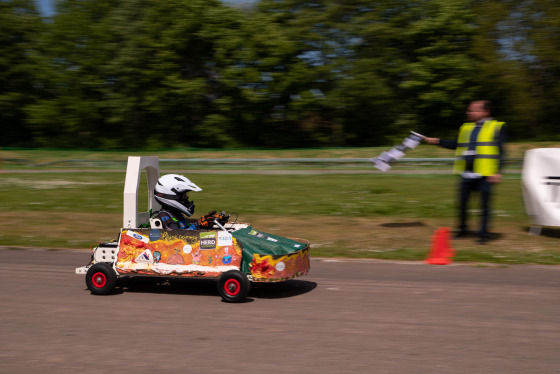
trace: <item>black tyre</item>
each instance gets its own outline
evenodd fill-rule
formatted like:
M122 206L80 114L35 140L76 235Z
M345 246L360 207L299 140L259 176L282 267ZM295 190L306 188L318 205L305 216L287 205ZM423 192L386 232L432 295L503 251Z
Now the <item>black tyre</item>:
M89 268L86 275L86 284L91 293L98 295L106 295L113 291L117 283L117 276L110 264L106 263L96 263Z
M246 275L241 272L237 270L232 270L222 274L218 281L218 291L220 295L224 301L229 302L235 303L244 301L249 293L250 287L250 283Z

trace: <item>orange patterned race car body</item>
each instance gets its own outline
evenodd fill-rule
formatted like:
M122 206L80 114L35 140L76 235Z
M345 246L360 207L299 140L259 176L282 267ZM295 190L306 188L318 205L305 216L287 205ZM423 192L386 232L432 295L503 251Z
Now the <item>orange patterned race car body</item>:
M269 255L253 254L253 259L249 265L250 270L253 282L273 282L282 281L305 275L307 274L310 268L309 251L309 246L304 249L287 255Z
M242 250L236 239L230 234L224 231L169 230L153 229L123 229L120 234L117 258L115 268L119 274L128 275L149 275L195 277L217 277L228 270L240 270L242 256Z

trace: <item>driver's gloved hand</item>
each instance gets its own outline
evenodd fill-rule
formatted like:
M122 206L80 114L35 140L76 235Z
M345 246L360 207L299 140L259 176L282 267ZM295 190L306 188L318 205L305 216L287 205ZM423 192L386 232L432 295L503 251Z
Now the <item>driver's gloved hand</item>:
M216 211L213 211L203 216L198 219L197 224L199 228L208 229L212 228L214 223Z

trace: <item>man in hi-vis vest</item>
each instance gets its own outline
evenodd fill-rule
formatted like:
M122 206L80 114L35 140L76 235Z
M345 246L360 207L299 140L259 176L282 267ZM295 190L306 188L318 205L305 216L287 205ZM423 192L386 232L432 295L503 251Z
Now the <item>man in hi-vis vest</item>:
M470 193L478 190L481 194L482 219L480 229L476 232L479 238L479 243L484 244L488 239L488 226L490 207L491 185L501 182L504 162L504 147L506 139L505 122L500 122L491 118L491 102L483 100L478 100L470 103L466 113L468 122L463 124L460 129L457 140L452 140L424 137L426 143L436 145L450 149L456 149L456 159L454 167L454 172L461 175L459 200L460 204L459 229L455 235L456 238L467 236L469 232L467 226L467 207Z

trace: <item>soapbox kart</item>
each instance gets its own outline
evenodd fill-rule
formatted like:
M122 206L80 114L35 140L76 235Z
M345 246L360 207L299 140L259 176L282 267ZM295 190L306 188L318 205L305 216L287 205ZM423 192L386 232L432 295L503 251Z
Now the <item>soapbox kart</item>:
M212 230L163 230L160 220L150 218L150 212L160 210L160 206L154 198L153 191L159 177L159 161L157 157L129 157L125 181L124 198L123 227L115 241L100 244L93 249L90 264L76 269L76 273L85 275L87 288L95 295L104 295L111 293L118 283L120 276L190 277L212 278L217 279L218 294L227 302L241 302L248 296L251 282L279 282L307 274L310 268L309 251L309 242L301 239L291 239L258 231L248 224L236 223L227 223L223 226L217 222ZM138 191L141 174L145 171L148 187L148 212L138 213Z

